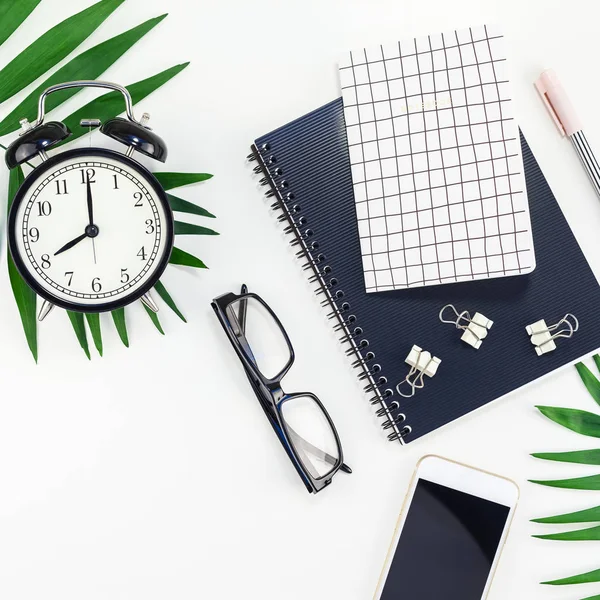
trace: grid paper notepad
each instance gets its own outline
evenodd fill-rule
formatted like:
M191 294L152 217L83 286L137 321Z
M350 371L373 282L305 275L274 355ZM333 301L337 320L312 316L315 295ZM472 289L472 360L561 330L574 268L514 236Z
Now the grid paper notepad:
M482 26L349 52L339 66L366 291L372 292L525 274L536 268L518 128L514 119L503 37L495 27Z

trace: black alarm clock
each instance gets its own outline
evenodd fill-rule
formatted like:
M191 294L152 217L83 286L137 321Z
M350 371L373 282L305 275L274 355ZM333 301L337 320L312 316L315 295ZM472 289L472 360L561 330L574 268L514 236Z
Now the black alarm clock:
M37 120L31 125L26 119L21 121L22 131L19 138L8 147L5 157L7 166L11 169L37 157L41 159L18 189L9 213L8 245L16 267L27 284L44 300L38 317L41 321L55 305L68 310L94 313L118 309L139 299L153 311L159 310L149 293L167 266L173 246L174 232L173 214L164 191L157 179L131 155L136 151L164 163L167 156L166 144L147 125L149 117L145 113L139 122L133 115L131 96L125 87L112 83L96 81L75 81L51 86L40 95ZM121 93L125 101L127 118L115 118L102 123L95 119L83 120L81 126L100 127L101 132L128 147L124 153L102 148L77 148L49 157L47 151L70 136L70 130L61 122L44 122L46 98L49 94L73 87L92 87L110 89Z

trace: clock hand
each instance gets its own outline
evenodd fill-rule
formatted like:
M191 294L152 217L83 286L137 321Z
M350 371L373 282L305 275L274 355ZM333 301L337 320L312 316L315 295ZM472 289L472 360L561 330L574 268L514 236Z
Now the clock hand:
M91 186L89 176L87 182L87 203L89 222L89 226L94 226L93 211L92 194L91 190Z
M93 251L94 260L94 264L97 264L95 244L94 236L95 238L99 231L94 224L93 211L93 204L91 188L91 182L88 176L87 183L87 204L89 223L86 229L86 235L91 238Z
M83 234L72 240L67 243L57 251L54 255L55 256L56 256L67 250L68 250L86 238L89 237L87 232L84 232Z

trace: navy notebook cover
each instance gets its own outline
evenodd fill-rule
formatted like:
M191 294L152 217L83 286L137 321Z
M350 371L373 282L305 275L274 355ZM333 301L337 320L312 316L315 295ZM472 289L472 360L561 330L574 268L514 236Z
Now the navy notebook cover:
M521 138L537 263L535 271L528 275L423 288L366 294L365 289L342 104L340 98L256 140L252 154L275 202L298 250L303 250L312 274L329 302L334 324L351 335L358 326L360 333L348 342L349 351L364 380L390 439L408 443L600 347L600 288L525 139ZM460 331L438 320L439 309L450 302L459 310L479 311L495 323L479 351L460 341ZM414 343L443 360L434 378L425 378L425 386L409 399L399 396L394 387L407 376L409 367L404 361ZM558 339L556 351L538 357L524 327L541 319L553 325L567 313L574 313L581 327L571 339Z

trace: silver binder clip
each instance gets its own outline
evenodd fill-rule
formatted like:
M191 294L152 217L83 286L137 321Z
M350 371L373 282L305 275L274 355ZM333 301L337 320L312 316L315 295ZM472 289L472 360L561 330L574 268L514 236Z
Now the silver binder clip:
M414 344L405 361L411 368L405 379L396 386L397 392L404 397L409 398L415 395L417 389L422 389L424 386L424 376L433 377L436 373L441 360ZM409 386L411 390L410 393L403 393L402 386Z
M472 319L468 311L458 312L452 304L448 304L441 309L439 314L439 318L441 322L455 325L456 328L464 331L460 339L476 349L480 348L482 341L488 334L489 328L490 330L494 322L477 311ZM451 309L457 317L450 320L444 319L443 313L448 309Z
M543 319L536 322L526 327L526 331L530 335L530 339L538 356L554 351L556 347L555 339L560 338L571 338L578 329L579 325L577 318L568 312L562 319L555 324L548 326Z

